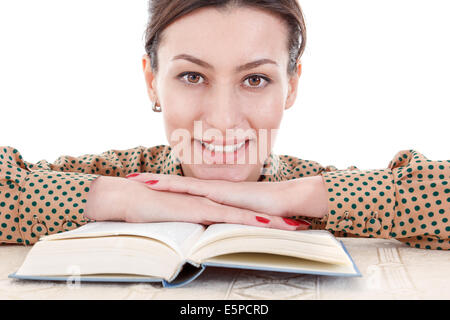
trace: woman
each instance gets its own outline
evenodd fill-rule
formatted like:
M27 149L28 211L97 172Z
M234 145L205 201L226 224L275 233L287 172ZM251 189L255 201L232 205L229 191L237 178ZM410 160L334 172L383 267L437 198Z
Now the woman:
M300 59L306 44L305 26L301 9L296 1L230 1L160 0L150 2L150 19L146 36L146 53L142 60L149 95L155 112L162 112L169 144L148 148L140 146L126 150L109 150L99 155L91 154L78 157L62 156L52 163L42 160L34 164L25 161L18 150L9 146L0 148L0 242L32 244L42 235L73 229L90 221L112 220L134 222L181 221L207 224L225 222L293 230L325 228L338 236L393 238L418 248L450 250L449 197L450 161L431 161L415 150L399 151L385 169L361 171L354 167L343 170L287 155L276 156L272 150L284 111L294 105L301 68Z

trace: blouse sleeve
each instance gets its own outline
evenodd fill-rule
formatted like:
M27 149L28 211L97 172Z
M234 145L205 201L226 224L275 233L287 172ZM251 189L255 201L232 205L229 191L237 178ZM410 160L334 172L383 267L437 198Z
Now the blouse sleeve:
M450 250L450 185L450 160L435 161L429 160L420 153L414 150L404 150L397 153L391 161L386 169L362 171L353 166L346 170L338 170L334 169L321 171L328 194L328 214L325 219L325 228L333 232L342 232L357 236L365 237L394 238L416 248Z
M108 150L99 155L89 154L77 157L65 155L60 157L53 163L42 160L34 164L25 161L18 150L9 146L2 146L0 150L0 243L34 244L40 236L74 229L92 220L84 216L88 192L93 181L101 175L124 177L129 173L142 170L147 156L151 158L153 154L148 149L142 146L125 150Z

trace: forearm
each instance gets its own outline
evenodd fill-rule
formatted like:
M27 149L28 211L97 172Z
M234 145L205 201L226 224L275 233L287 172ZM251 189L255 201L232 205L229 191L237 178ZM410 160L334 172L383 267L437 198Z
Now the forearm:
M292 215L319 218L323 218L328 212L328 204L327 193L322 176L315 176L295 179L286 181L289 191L286 193L290 196L289 203L289 211L294 214Z
M125 221L129 198L127 190L132 182L124 178L105 176L99 176L91 185L91 189L88 194L87 199L85 217L98 221Z

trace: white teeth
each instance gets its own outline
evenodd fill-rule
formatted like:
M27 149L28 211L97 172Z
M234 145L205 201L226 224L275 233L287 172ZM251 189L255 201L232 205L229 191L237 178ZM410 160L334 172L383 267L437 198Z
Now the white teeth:
M234 152L244 146L246 142L245 141L241 143L236 145L228 145L224 147L222 146L224 145L217 145L219 146L212 145L204 142L200 142L210 151L219 152Z

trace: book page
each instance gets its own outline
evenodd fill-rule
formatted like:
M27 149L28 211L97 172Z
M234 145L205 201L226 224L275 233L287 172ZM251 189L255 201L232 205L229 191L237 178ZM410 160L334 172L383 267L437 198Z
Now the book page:
M226 254L248 252L291 256L294 257L319 261L328 263L347 264L351 263L347 255L338 241L331 233L325 230L301 230L293 231L236 224L215 224L208 227L189 252L189 259L194 262L200 263L211 258Z
M91 222L76 229L69 231L42 237L39 240L52 240L74 238L95 237L119 235L128 235L141 236L156 239L165 243L174 249L180 256L185 257L188 250L198 239L206 228L200 224L181 222L165 222L143 223L134 223L107 221Z
M359 273L354 268L352 264L333 264L317 261L287 256L259 253L236 253L210 258L204 263L207 266L217 266L233 268L239 268L259 270L278 271L301 273L320 274L347 275L355 275Z
M240 236L245 240L245 235L265 235L280 238L294 238L298 241L302 241L329 246L340 247L339 243L331 233L325 230L306 230L292 231L277 229L252 226L238 224L218 223L209 226L199 239L192 249L194 251L207 244L227 237Z

